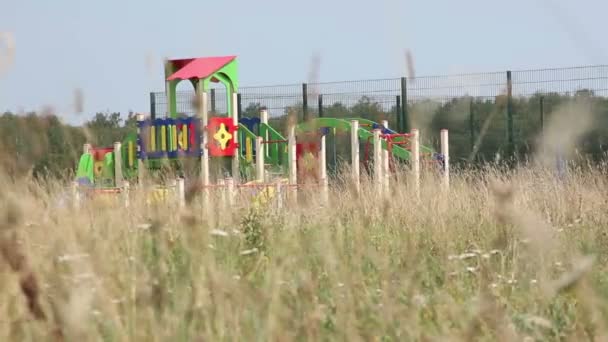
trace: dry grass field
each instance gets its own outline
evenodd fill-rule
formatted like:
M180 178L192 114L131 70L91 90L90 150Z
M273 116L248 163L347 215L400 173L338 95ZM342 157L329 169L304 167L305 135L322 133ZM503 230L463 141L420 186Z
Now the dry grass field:
M357 196L345 185L332 187L330 204L322 207L313 195L305 196L297 207L253 206L243 199L231 207L219 200L205 213L195 197L185 209L164 205L149 205L134 191L128 208L110 201L81 201L78 211L71 206L69 188L63 183L36 184L23 181L3 181L0 235L0 341L275 341L308 340L389 341L599 341L608 339L607 313L608 279L606 264L608 253L608 169L601 166L572 168L562 181L549 170L525 166L507 174L494 169L453 173L450 192L444 195L436 179L424 179L419 200L405 180L394 180L390 198L377 198L369 182L363 183L361 196Z

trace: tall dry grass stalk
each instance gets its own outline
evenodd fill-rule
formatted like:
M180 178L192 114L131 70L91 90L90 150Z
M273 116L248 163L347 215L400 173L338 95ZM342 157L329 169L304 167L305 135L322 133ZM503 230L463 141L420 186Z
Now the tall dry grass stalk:
M301 193L300 205L279 210L272 205L253 207L245 194L238 195L232 207L220 202L221 194L213 194L211 217L202 215L200 195L192 187L185 210L166 204L145 204L145 195L133 192L128 210L111 198L82 201L79 211L74 210L64 183L37 184L3 181L3 193L14 201L3 200L3 233L0 284L0 340L47 340L52 336L66 340L318 340L501 340L505 341L602 339L605 335L607 211L605 170L601 168L575 169L561 182L549 169L522 168L509 173L494 168L453 174L449 194L443 197L438 176L425 172L418 200L406 172L401 172L393 178L390 196L379 196L365 175L359 196L351 190L348 170L331 184L330 205L322 205L316 190ZM13 204L22 214L11 216Z

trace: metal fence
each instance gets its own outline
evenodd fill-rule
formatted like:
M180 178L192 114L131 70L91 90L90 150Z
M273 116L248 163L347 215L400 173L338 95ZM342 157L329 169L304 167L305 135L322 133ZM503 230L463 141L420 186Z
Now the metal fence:
M448 128L450 132L450 141L455 159L465 160L494 158L497 154L508 155L526 154L530 152L535 138L542 129L556 107L565 100L584 94L594 99L594 115L598 123L589 138L600 145L600 149L591 152L603 154L608 143L608 65L451 75L336 82L247 87L240 87L238 108L240 116L256 116L262 106L268 109L271 119L280 120L290 113L297 114L301 121L311 117L363 117L378 121L387 119L392 127L402 132L414 127L421 129L429 144L433 144L440 128ZM210 95L210 111L222 116L226 111L226 93L221 89L214 89ZM179 92L177 96L178 112L187 115L195 115L193 104L194 92ZM151 113L157 116L164 116L167 110L165 93L150 93Z

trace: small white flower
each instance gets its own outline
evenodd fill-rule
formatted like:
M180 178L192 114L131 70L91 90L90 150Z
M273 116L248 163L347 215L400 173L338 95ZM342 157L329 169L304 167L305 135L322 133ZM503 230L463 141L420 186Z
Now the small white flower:
M472 258L477 256L477 254L472 252L468 253L464 253L460 255L459 254L459 259L462 260Z
M530 282L532 284L536 284L539 282L535 279L531 279Z
M338 287L342 287L345 285L342 283L338 283L337 285Z
M216 236L222 236L224 237L229 235L228 232L222 230L216 229L212 229L214 230L211 230L210 234Z
M89 254L83 253L82 254L78 254L64 255L58 257L58 262L66 262L75 260L82 259L89 257Z
M149 223L142 223L144 224L139 224L138 223L137 228L142 230L146 230L151 229L149 228L153 225Z
M234 275L232 278L235 280L240 280L241 279L240 275Z
M254 249L245 250L241 251L240 254L241 255L248 255L253 254L258 252L258 249L256 248L252 248Z
M497 288L498 286L498 284L494 283L493 282L490 286L493 288Z
M212 244L208 244L208 247L211 249L215 249L215 246Z
M471 273L475 273L476 269L476 267L466 267L466 271Z

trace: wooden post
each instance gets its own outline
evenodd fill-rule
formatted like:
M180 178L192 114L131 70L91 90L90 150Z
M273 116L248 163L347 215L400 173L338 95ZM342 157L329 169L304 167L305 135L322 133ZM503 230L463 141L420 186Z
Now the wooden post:
M185 181L182 177L178 178L177 179L176 185L177 189L177 197L178 205L181 209L185 207Z
M383 184L382 165L382 157L381 142L380 138L381 130L379 129L373 129L373 150L374 172L373 176L375 186L378 193L382 193Z
M203 209L209 215L211 212L209 205L209 187L210 183L209 168L208 131L207 133L208 120L208 95L204 88L204 84L203 80L199 80L196 89L196 95L198 99L199 106L198 111L198 115L201 121L201 143L200 147L201 153L201 183L202 187Z
M232 103L231 107L232 111L233 125L237 127L237 131L233 135L233 141L236 147L239 143L238 136L239 117L238 110L238 95L235 91L232 95ZM240 178L240 169L239 162L240 154L237 149L232 159L232 177L234 181L238 183Z
M386 149L382 149L382 163L383 185L383 191L385 195L388 195L390 191L390 157L388 149L388 143L389 139L385 139L386 141ZM388 120L382 120L382 124L385 129L388 129Z
M90 152L91 148L92 150L92 145L88 143L85 143L83 146L83 154L91 153Z
M144 120L144 114L137 114L136 119L138 123L138 129L137 131L140 142L137 147L139 153L138 156L137 168L138 170L138 183L140 187L144 187L145 167L144 158L142 155L144 149L143 145L146 143L143 139L143 133L140 127Z
M283 205L282 192L282 188L280 178L276 183L276 193L277 209L282 209Z
M412 161L411 161L413 181L414 181L414 186L417 198L419 198L420 194L420 157L419 134L419 129L411 129L412 138L411 145L412 151L411 155Z
M360 173L359 156L360 158L359 151L359 138L358 134L359 126L359 122L356 120L351 120L351 160L352 166L351 166L353 182L354 182L356 192L359 193L360 191Z
M448 130L443 128L440 132L440 136L441 152L444 160L443 173L443 185L445 190L449 190L450 182L450 177L449 172L450 174L449 159L449 149Z
M289 128L288 141L289 177L290 190L292 203L297 203L297 165L296 146L295 125L293 125Z
M75 209L79 209L81 204L81 200L80 195L79 186L78 182L72 182L72 204L74 208Z
M230 207L234 206L236 193L235 192L235 182L234 178L230 177L225 180L226 188L227 186L228 198L228 202L230 206Z
M130 204L130 192L129 194L130 189L130 185L128 181L123 181L123 185L122 192L124 199L124 204L125 208L129 208Z
M264 150L263 137L256 137L256 180L261 183L265 182L264 181Z
M119 188L123 187L123 183L124 179L123 180L122 166L121 143L119 142L115 142L114 145L114 171L115 187Z
M329 205L329 194L327 174L326 159L326 136L322 134L321 138L319 155L320 153L319 162L319 176L322 192L321 190L322 201L324 205Z
M260 109L260 124L263 125L268 125L269 119L268 115L268 111L266 109L262 109L261 111ZM269 136L269 132L267 127L266 126L263 130L261 129L258 131L261 133L263 132L262 138L263 136L264 141L268 141L270 139ZM267 157L271 156L270 155L270 147L265 150L265 152Z

